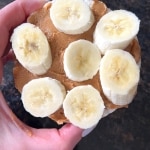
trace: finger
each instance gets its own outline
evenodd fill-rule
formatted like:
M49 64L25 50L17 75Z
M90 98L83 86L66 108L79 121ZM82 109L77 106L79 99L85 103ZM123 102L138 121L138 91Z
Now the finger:
M46 149L48 148L54 150L62 149L65 150L72 150L75 146L81 139L82 133L83 130L79 128L74 126L71 124L67 124L62 127L62 128L58 130L53 128L54 129L36 129L32 128L32 134L29 138L28 142L27 142L30 147L32 147L32 149L37 149L37 146L40 149ZM40 145L37 145L37 143L40 143Z
M71 124L67 124L65 125L59 130L60 134L60 136L64 139L64 143L66 143L66 147L67 146L66 149L67 149L67 147L68 147L73 148L74 148L77 143L81 140L82 136L82 134L83 130ZM69 145L71 146L68 146Z
M15 27L24 21L29 14L38 9L42 7L46 1L44 0L16 0L8 5L2 9L0 11L0 17L1 15L0 22L0 58L3 54L5 49L8 42L9 37L9 33L11 29Z

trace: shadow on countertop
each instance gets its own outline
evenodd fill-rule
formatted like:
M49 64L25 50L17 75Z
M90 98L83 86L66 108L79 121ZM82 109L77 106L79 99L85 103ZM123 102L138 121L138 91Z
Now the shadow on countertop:
M74 150L85 150L83 149L90 150L136 150L134 149L143 150L149 150L150 148L150 88L150 71L149 73L150 67L150 35L150 0L113 0L115 1L107 0L103 0L107 5L107 6L113 10L116 9L124 9L129 10L133 12L140 18L141 22L140 31L138 37L141 47L142 53L141 77L140 81L137 94L133 102L130 104L128 109L122 109L118 110L105 118L101 119L98 125L93 132L88 135L81 140ZM21 120L29 125L37 128L53 126L59 128L54 122L50 121L46 118L42 120L38 118L34 118L24 111L22 104L20 100L20 95L14 87L13 89L13 81L11 69L14 63L10 62L5 66L3 84L1 87L3 93L9 105L14 112ZM0 1L0 6L4 6L7 3L11 1L5 0L7 1ZM44 120L45 124L42 123Z

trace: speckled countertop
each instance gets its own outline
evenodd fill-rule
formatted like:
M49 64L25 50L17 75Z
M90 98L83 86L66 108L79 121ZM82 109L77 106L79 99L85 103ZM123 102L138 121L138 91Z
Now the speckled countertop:
M112 9L126 9L131 11L135 13L141 20L141 24L140 31L138 37L142 50L141 80L140 81L137 94L132 104L130 104L128 109L122 109L118 110L112 114L107 117L102 119L94 131L87 136L82 139L76 147L75 150L126 150L150 150L150 71L149 73L150 67L150 8L150 0L102 0ZM5 65L4 74L3 84L1 85L1 89L9 105L16 115L23 121L29 125L38 128L54 126L52 127L59 127L54 123L46 118L42 119L38 118L34 118L24 111L22 104L20 100L20 95L14 87L13 83L12 70L13 63L11 61ZM0 0L0 7L2 7L8 3L13 0ZM43 124L42 122L46 122Z

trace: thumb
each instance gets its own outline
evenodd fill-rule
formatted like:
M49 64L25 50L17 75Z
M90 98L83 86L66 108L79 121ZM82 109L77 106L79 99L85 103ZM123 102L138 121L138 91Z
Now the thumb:
M68 148L68 144L70 149L68 150L72 150L75 146L81 139L82 138L82 134L83 130L71 124L68 124L64 125L60 130L59 128L60 135L65 142L67 142L67 146L66 150Z

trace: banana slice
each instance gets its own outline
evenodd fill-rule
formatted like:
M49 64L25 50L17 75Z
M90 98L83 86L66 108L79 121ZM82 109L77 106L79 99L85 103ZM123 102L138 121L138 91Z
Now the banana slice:
M79 34L84 32L88 30L93 25L94 21L94 17L92 12L87 4L82 0L55 0L53 3L51 8L50 9L50 16L52 21L54 25L58 30L67 34Z
M23 87L22 92L21 98L25 109L27 111L32 115L36 117L44 117L48 116L52 114L56 111L61 107L66 94L66 92L64 86L58 81L54 79L47 77L42 78L34 79L30 81Z
M51 65L52 61L52 59L50 47L46 37L42 31L36 26L32 24L28 23L23 23L14 30L14 32L11 37L12 47L14 51L16 57L22 66L23 66L29 71L34 74L41 75L47 72Z
M137 17L136 15L131 12L124 10L114 10L116 11L111 11L104 15L99 21L96 27L94 34L94 43L98 46L102 53L103 55L109 49L122 49L126 48L133 39L137 34L139 30L140 21Z
M94 75L98 72L99 68L100 60L101 60L101 56L100 51L97 46L89 41L85 40L78 40L69 44L69 45L66 49L64 55L64 69L67 77L72 80L75 81L84 81L90 79L92 79Z
M100 94L95 88L90 85L86 85L82 86L78 86L69 91L63 103L64 113L67 119L73 124L81 128L86 129L92 127L98 123L101 118L103 114L104 108L104 104Z
M125 105L131 103L135 95L137 90L137 86L139 81L139 74L140 70L133 57L131 54L123 50L119 49L114 49L106 52L106 53L101 60L100 67L100 79L103 91L107 98L115 104L118 105Z

